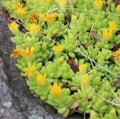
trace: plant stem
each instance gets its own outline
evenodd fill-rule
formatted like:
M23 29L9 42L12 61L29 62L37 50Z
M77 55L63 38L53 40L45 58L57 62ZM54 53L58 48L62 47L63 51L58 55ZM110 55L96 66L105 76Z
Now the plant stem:
M73 15L75 12L73 5L73 0L68 0L68 2L71 8Z

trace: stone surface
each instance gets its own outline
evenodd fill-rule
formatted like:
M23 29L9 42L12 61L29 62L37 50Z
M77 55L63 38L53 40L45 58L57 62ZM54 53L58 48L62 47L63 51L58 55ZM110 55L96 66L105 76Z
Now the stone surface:
M23 118L22 113L17 110L15 105L13 103L13 99L11 95L11 92L9 88L6 84L5 82L7 79L7 75L6 77L5 73L2 68L3 64L3 61L1 57L0 58L0 119L24 119L24 116Z
M8 21L6 20L5 15L1 14L0 15L0 119L63 119L52 107L40 101L40 99L32 95L29 90L24 79L21 76L19 71L15 66L16 62L15 59L11 58L10 55L11 51L15 46L16 45L12 43L10 39L12 35L8 29L7 25ZM70 117L66 118L69 119L82 119L82 116L75 114Z

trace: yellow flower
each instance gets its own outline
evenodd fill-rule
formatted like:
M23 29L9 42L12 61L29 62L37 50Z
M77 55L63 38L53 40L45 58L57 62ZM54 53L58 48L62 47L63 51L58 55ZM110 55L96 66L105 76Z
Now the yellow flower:
M30 47L27 47L24 52L23 55L24 57L28 58L32 56L34 52L34 47L28 48Z
M53 22L54 21L56 17L54 13L48 13L50 14L46 14L45 19L46 22Z
M58 0L58 4L59 6L67 4L67 0Z
M68 1L66 0L59 0L60 3L66 3Z
M24 51L22 48L17 48L13 50L11 56L17 58L21 56L22 56L22 55Z
M29 67L23 69L24 73L28 76L33 76L35 74L36 68L34 65L33 66L29 66Z
M46 3L48 4L52 1L50 0L39 0L40 3Z
M16 22L11 22L13 23L8 24L8 26L10 30L10 32L11 30L13 34L16 34L19 30L18 31L18 26Z
M120 12L120 3L118 6L117 4L116 11L119 12Z
M103 39L107 40L111 39L113 34L112 33L110 29L106 28L102 30Z
M108 113L109 117L113 117L111 118L115 119L117 118L117 113L115 108L112 108L109 113L109 115Z
M37 79L36 77L37 83L39 85L44 85L45 83L46 75L41 74L37 75Z
M19 1L18 3L14 3L12 6L15 10L22 7L22 5Z
M82 77L82 79L84 83L88 83L89 81L89 77L90 76L86 75Z
M71 21L74 22L76 22L77 18L77 16L76 15L72 15L71 17Z
M86 73L86 68L87 68L86 64L80 64L79 67L79 71L83 73Z
M37 35L38 34L40 30L40 26L34 23L30 23L32 24L29 24L29 30L31 35Z
M61 52L63 48L61 44L60 45L54 46L53 49L54 53L57 54Z
M115 22L114 21L110 21L112 22L109 22L109 28L111 32L115 32L117 30L117 26Z
M49 13L45 15L46 14L40 13L39 16L40 21L53 22L54 21L56 17L54 13Z
M118 50L117 51L112 53L112 55L113 55L115 60L120 60L120 49Z
M39 15L34 13L35 14L33 14L29 17L29 21L32 22L37 22L39 19Z
M88 75L84 75L85 76L82 76L80 83L82 91L83 90L88 89L90 85L89 76Z
M52 87L52 84L50 87L50 91L53 96L57 97L61 95L61 89L59 85L55 82Z
M39 20L41 21L45 21L45 14L41 13L39 15Z
M46 0L47 3L50 3L52 1L50 0Z
M94 0L94 4L95 8L100 10L102 8L103 4L103 0Z
M18 8L16 12L17 12L18 16L20 16L21 17L26 15L26 8Z

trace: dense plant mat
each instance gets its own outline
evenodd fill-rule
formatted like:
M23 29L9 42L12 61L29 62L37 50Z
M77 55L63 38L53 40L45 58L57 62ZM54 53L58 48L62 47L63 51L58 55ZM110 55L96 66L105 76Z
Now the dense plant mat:
M21 72L21 75L24 77L29 88L32 93L37 95L43 101L49 104L55 108L64 118L75 112L83 114L88 114L90 119L116 119L120 118L120 50L120 6L119 2L115 2L111 0L25 0L6 0L5 2L1 2L7 11L7 17L10 22L8 25L9 28L13 34L12 41L16 44L16 48L12 50L11 57L15 57L17 61L16 65Z

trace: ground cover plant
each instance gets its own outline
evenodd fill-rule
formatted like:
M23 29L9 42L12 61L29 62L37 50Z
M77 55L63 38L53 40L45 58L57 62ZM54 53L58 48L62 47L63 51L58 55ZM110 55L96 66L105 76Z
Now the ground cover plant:
M10 22L8 25L9 28L13 34L12 41L16 44L16 48L12 50L11 57L15 57L17 61L16 65L20 71L22 76L25 77L26 82L31 92L39 97L43 101L48 104L54 107L63 117L67 117L75 112L77 112L84 115L88 114L90 119L120 119L120 51L120 6L119 2L117 2L110 0L25 0L6 0L6 2L2 2L2 5L6 8L7 12L7 17Z

